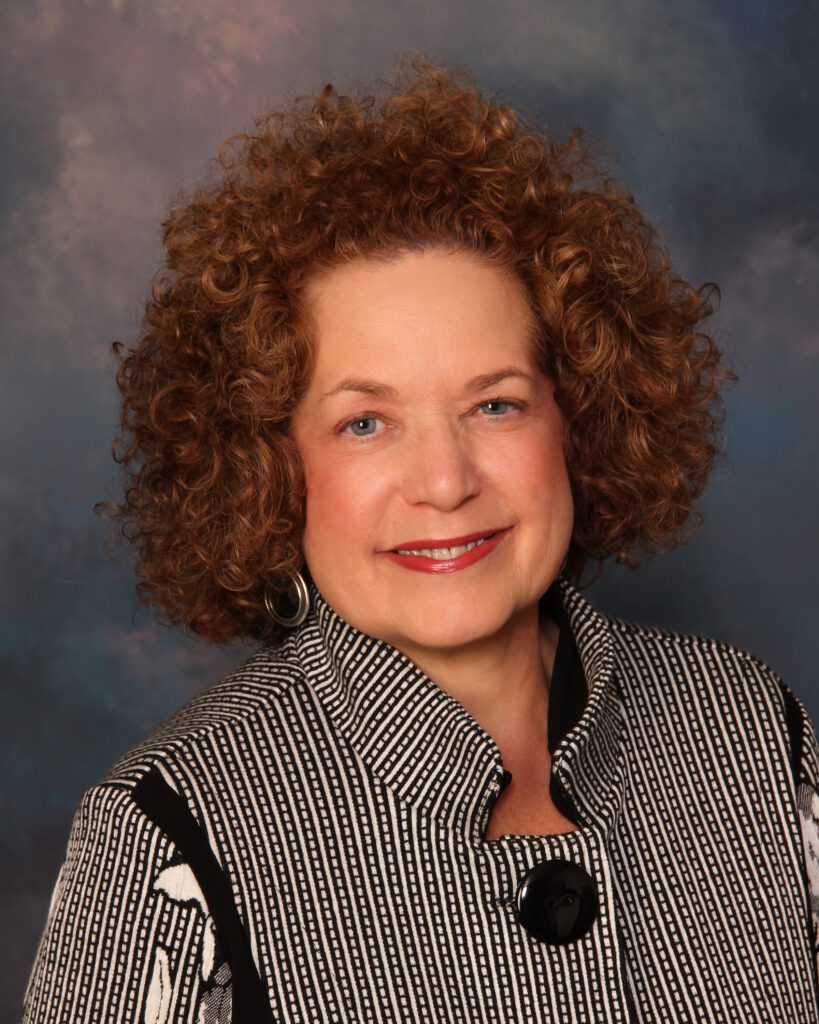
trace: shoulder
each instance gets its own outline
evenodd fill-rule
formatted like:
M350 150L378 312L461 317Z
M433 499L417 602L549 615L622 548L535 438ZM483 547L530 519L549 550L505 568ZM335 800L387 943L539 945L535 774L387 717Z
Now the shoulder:
M303 694L304 673L290 642L286 641L278 647L261 647L226 677L209 686L180 707L145 738L120 756L101 782L131 789L154 768L165 768L181 758L188 760L197 754L206 760L212 758L212 751L231 740L231 736L242 734L244 743L261 721L279 723L285 721Z
M718 718L722 726L728 718L735 724L761 731L771 739L782 737L788 749L794 776L819 774L819 757L815 752L815 733L813 723L805 706L772 666L753 653L734 644L706 635L682 633L659 627L649 626L614 616L606 616L612 635L623 695L637 703L650 696L655 702L673 702L678 708Z
M616 653L620 660L636 662L651 667L659 677L671 684L682 686L699 683L706 679L716 685L751 684L768 695L780 697L784 684L777 672L758 656L734 644L706 635L677 632L672 630L638 623L613 616L606 616L613 638Z

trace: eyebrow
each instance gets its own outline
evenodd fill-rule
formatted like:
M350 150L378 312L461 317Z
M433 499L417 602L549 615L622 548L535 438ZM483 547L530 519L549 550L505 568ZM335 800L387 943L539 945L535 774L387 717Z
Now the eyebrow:
M343 391L355 392L383 398L394 398L398 395L396 389L388 385L376 381L350 377L342 380L333 388L322 395L322 400ZM535 381L532 376L519 368L514 366L507 366L491 373L479 375L471 379L465 386L465 391L474 392L482 391L499 383L511 377L516 377L524 379L535 385Z

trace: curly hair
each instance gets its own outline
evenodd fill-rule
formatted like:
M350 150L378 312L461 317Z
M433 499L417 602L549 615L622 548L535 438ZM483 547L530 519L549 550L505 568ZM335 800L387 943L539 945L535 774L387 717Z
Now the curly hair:
M720 296L716 284L693 287L671 270L667 254L628 191L604 170L579 128L560 144L508 107L491 103L467 73L413 56L371 94L341 95L331 86L260 115L250 130L230 137L218 151L216 179L181 197L163 224L166 259L146 303L141 335L132 349L114 342L123 411L113 453L128 475L123 502L98 502L97 514L120 521L121 534L138 546L138 596L164 620L215 642L253 638L274 642L283 635L264 609L264 589L281 593L302 562L305 486L300 458L289 432L290 417L309 383L314 350L303 303L305 284L323 270L356 258L382 258L435 247L467 250L512 270L525 286L536 322L539 362L555 381L555 397L567 424L565 454L575 506L575 523L566 571L577 582L588 560L615 559L634 569L648 556L686 541L702 522L694 506L721 451L716 437L725 415L719 384L737 377L724 366L712 338L698 329Z

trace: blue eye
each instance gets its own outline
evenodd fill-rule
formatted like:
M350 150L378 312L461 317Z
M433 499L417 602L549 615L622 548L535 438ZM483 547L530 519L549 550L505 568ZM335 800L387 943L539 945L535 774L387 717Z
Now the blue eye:
M484 408L488 406L503 406L515 409L521 409L522 407L520 403L501 399L494 399L483 402L480 407ZM504 414L506 410L500 410L501 412L492 414L489 418L496 418L500 415Z
M365 416L351 421L347 424L352 430L354 436L369 436L373 431L366 431L358 432L355 428L363 424L373 424L377 418L373 416Z

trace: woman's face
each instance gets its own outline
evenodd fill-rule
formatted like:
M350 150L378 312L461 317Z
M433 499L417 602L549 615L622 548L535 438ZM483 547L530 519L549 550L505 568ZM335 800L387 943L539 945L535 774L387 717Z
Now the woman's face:
M307 491L303 553L316 584L330 605L355 628L395 645L409 656L422 649L453 649L495 636L541 597L558 572L572 534L573 506L562 446L563 418L553 398L553 382L536 367L525 291L513 276L468 254L427 251L382 265L362 260L338 267L311 282L306 296L317 339L316 365L308 391L293 415L292 434L304 462ZM497 534L466 553L436 551L433 557L396 553L396 549L438 549Z

